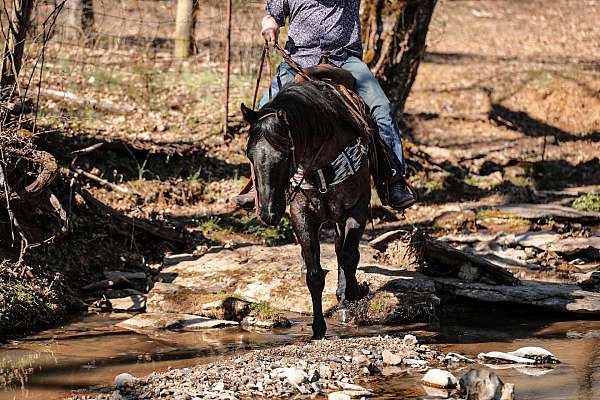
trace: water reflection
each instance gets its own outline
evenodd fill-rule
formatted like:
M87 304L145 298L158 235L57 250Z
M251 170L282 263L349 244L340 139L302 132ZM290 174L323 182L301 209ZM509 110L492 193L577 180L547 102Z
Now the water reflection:
M225 354L233 354L266 346L280 345L305 338L309 332L308 319L298 319L292 328L268 333L250 332L235 328L193 332L160 331L148 334L133 333L114 326L121 316L91 315L71 323L60 329L51 330L22 340L6 343L0 350L0 384L5 388L0 393L0 399L61 399L75 389L85 389L92 386L110 384L116 375L125 372L140 376L170 368L181 368L214 361ZM522 367L496 370L497 374L507 382L515 383L518 399L525 400L581 399L588 400L600 398L600 384L598 378L600 367L600 321L536 321L530 317L505 319L496 315L486 319L464 316L453 321L434 324L427 327L423 324L406 326L353 328L329 323L331 335L353 336L377 334L407 330L418 330L417 336L431 342L436 342L446 352L457 352L473 358L480 352L514 350L519 347L538 346L548 349L560 358L563 363L552 369ZM420 383L421 373L397 368L383 371L386 375L372 378L368 385L378 392L378 398L420 399L427 395Z

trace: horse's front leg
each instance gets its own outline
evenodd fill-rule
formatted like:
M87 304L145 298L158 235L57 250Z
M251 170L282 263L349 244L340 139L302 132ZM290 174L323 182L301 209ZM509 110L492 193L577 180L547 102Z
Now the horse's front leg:
M325 284L325 274L320 264L320 252L319 235L320 221L316 214L307 207L301 207L298 203L293 202L290 207L290 212L293 226L296 237L301 247L303 261L306 272L306 282L310 292L313 310L313 322L312 326L313 334L312 339L315 340L325 338L326 326L322 308L322 294Z
M346 220L341 223L336 224L336 234L335 247L338 264L338 285L336 294L341 307L343 308L345 300L352 301L360 299L364 294L358 284L356 277L356 270L360 258L359 247L360 240L363 234L366 225L368 209L368 199L365 201L360 201L350 212Z

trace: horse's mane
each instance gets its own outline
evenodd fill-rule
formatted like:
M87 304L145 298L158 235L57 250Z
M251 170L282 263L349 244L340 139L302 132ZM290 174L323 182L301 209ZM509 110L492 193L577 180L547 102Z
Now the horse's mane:
M361 129L356 123L336 89L327 83L316 81L292 83L285 86L272 101L266 104L260 111L260 116L265 116L270 113L284 112L286 122L295 140L301 141L306 146L313 146L331 137L341 128L359 131ZM289 149L290 145L287 131L287 127L280 126L281 120L266 118L260 122L260 130L270 144L280 150Z

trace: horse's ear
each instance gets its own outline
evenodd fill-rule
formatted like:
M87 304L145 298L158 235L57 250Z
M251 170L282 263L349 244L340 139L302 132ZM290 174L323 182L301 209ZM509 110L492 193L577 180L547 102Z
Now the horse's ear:
M244 120L249 123L252 123L257 121L258 117L258 113L254 111L249 108L243 103L241 105L241 109L243 116Z

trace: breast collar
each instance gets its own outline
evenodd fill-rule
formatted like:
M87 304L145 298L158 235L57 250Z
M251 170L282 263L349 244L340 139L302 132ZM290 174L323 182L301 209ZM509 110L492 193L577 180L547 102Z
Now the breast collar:
M352 143L342 150L338 156L333 161L321 168L306 172L302 168L298 166L297 172L293 175L290 181L292 190L299 187L304 190L316 189L323 194L328 192L328 190L345 181L358 172L361 168L368 155L368 148L364 143L362 138L358 137Z

